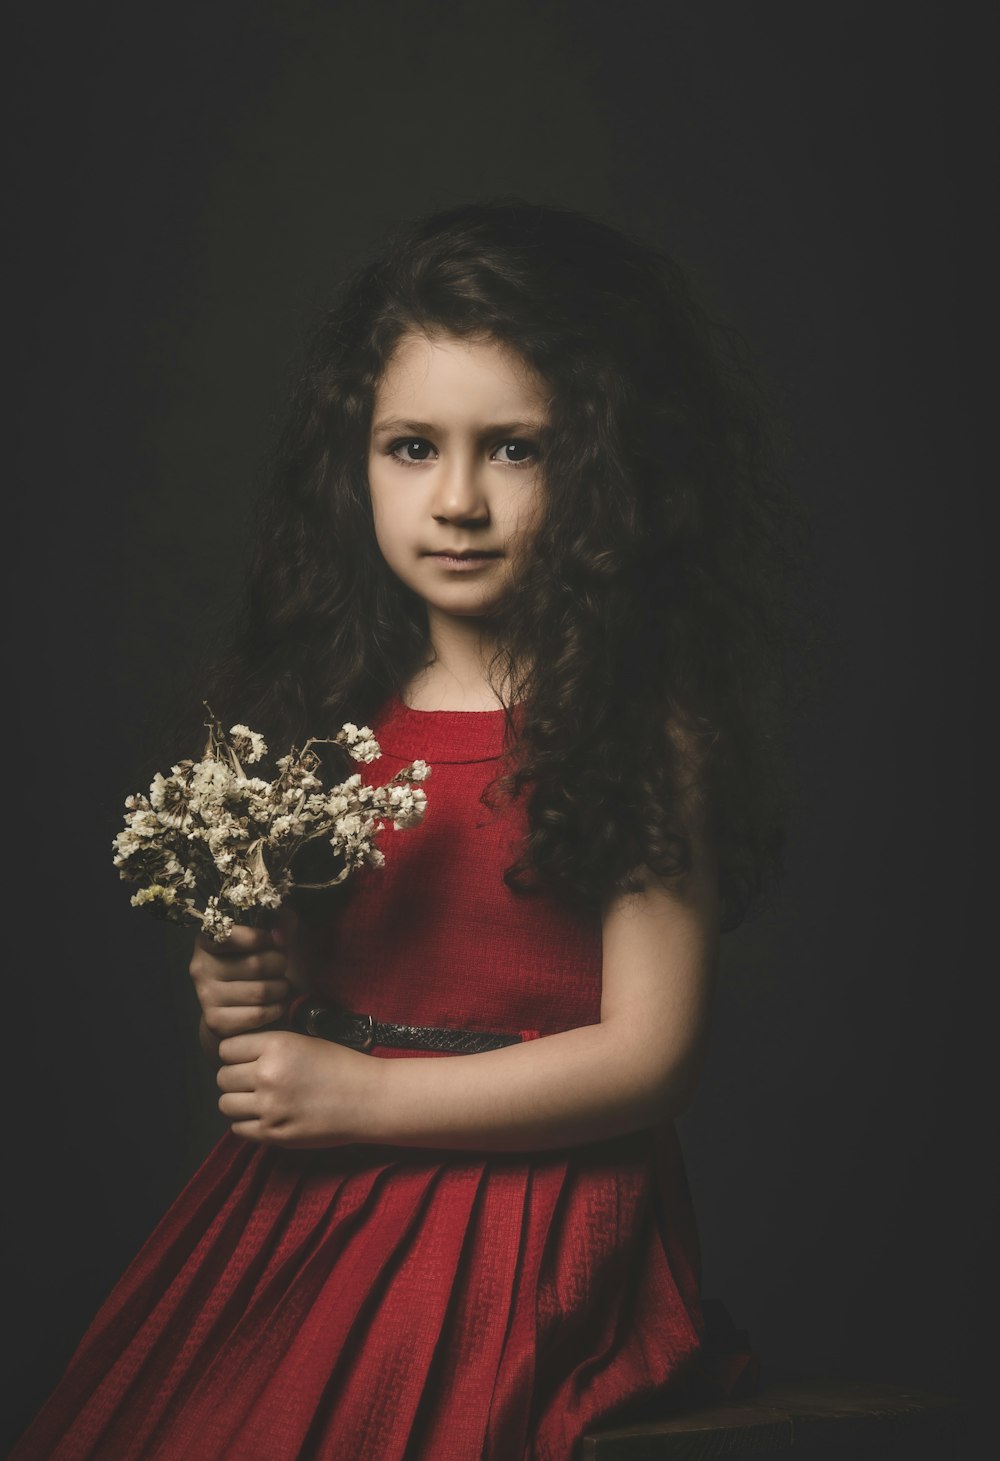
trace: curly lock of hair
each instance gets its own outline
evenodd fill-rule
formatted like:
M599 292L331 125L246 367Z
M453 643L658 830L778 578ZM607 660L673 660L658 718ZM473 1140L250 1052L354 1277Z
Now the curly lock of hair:
M637 887L641 868L681 884L691 868L691 809L706 814L717 852L725 929L740 923L780 871L787 786L784 732L792 628L788 590L802 549L795 504L777 467L770 417L738 336L710 320L675 261L608 225L574 212L507 199L443 211L400 232L378 259L352 277L312 338L261 506L245 604L230 652L217 667L212 695L218 709L263 730L272 744L286 745L350 719L368 718L428 660L424 606L390 573L376 545L365 469L375 389L401 337L412 331L494 339L514 349L551 387L551 415L543 456L545 495L540 526L518 574L517 591L496 612L498 652L492 671L507 713L512 757L487 796L523 796L529 828L522 854L505 877L523 892L546 886L593 901Z

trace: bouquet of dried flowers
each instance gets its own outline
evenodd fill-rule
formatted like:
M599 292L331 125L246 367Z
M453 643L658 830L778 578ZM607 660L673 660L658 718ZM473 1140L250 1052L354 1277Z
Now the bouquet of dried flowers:
M235 923L262 923L293 891L334 887L361 865L380 867L385 859L375 844L376 833L389 821L396 830L416 826L423 818L427 797L420 785L431 772L425 761L415 760L382 786L364 785L358 773L327 789L316 774L322 764L314 746L332 744L343 748L356 762L371 763L382 754L370 728L347 724L331 739L312 738L274 762L277 773L271 781L245 771L269 754L262 735L239 723L226 734L208 706L208 739L201 761L181 760L167 776L156 773L148 794L127 797L124 828L114 840L115 863L123 880L142 884L130 902L176 922L198 925L213 938L225 938ZM324 875L316 878L317 861Z

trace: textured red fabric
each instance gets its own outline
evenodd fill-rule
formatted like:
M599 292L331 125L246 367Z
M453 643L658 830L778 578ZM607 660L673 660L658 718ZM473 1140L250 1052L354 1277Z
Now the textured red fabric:
M554 1151L495 1154L364 1145L303 1152L256 1147L227 1133L191 1179L100 1310L52 1397L13 1452L14 1461L329 1461L570 1461L584 1432L655 1403L663 1409L687 1402L703 1385L704 1323L698 1297L697 1241L679 1149L671 1122L623 1138ZM600 1020L601 969L599 916L569 912L547 897L516 897L501 881L524 825L517 808L493 815L479 800L502 755L503 712L416 712L393 701L376 724L384 755L366 774L381 782L416 755L432 763L426 820L417 830L384 833L385 868L356 875L339 916L309 935L304 961L314 991L344 1006L395 1022L529 1033L537 1038ZM478 1059L382 1049L375 1057Z

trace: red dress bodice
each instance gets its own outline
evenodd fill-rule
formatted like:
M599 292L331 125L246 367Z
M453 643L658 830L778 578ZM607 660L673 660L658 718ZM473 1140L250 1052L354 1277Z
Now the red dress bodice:
M340 915L302 939L300 973L314 995L394 1023L547 1034L600 1021L601 930L599 910L572 909L547 897L513 893L501 876L517 855L526 825L521 805L486 807L480 797L501 768L504 745L504 712L420 712L393 700L373 725L383 756L361 770L366 780L382 784L415 758L431 765L425 818L417 828L381 833L384 868L360 870L346 885Z

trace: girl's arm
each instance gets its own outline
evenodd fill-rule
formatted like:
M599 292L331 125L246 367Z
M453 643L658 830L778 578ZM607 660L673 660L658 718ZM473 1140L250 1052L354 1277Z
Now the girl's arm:
M424 1147L498 1150L546 1149L604 1139L651 1125L684 1109L693 1094L706 1036L717 955L719 912L715 861L703 826L693 830L693 870L683 893L650 877L645 892L617 898L604 918L601 1022L494 1051L435 1060L381 1059L309 1037L283 1033L238 1036L221 1042L220 1108L233 1122L233 1132L253 1140L291 1146L322 1146L355 1142Z
M551 1148L613 1137L678 1114L691 1102L705 1044L717 956L719 911L714 862L703 835L696 840L694 869L684 895L648 876L644 893L618 897L607 910L603 924L603 971L601 1022L479 1055L431 1061L380 1060L365 1140L391 1144L506 1150Z

